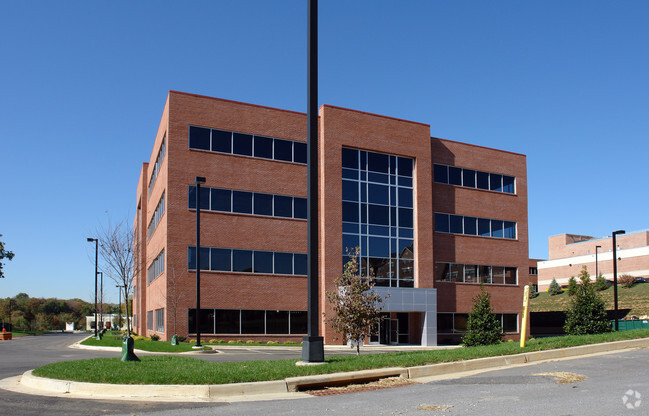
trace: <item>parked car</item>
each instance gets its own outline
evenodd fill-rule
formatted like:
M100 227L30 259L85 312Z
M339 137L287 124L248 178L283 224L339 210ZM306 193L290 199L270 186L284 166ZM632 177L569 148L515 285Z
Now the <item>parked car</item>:
M648 283L649 281L648 279L641 277L636 277L634 280L634 284L641 283Z

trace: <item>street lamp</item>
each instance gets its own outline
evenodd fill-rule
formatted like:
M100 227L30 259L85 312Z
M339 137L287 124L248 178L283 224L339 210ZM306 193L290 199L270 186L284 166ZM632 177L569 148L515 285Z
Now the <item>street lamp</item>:
M100 319L102 329L104 328L103 317L103 272L99 270L98 274L102 277L100 277L100 287L99 291L100 307L100 312L99 321Z
M125 287L124 285L116 285L116 286L118 289L118 300L119 298L118 307L118 330L121 330L122 325L121 308L121 289Z
M618 294L617 287L618 283L617 276L617 250L616 237L619 233L620 235L625 234L625 230L619 230L612 233L613 256L614 290L614 302L615 324L615 330L618 331L619 329L618 314Z
M89 242L94 242L95 244L95 271L94 275L95 285L95 311L94 315L95 329L95 338L97 335L97 285L98 263L98 241L100 240L93 238L87 238L88 243Z
M196 331L196 344L193 348L200 348L202 347L200 339L200 185L205 183L206 181L205 177L199 177L195 177L196 193L196 315L195 319Z
M598 269L598 249L602 247L600 245L596 245L595 250L596 248L596 280L599 276Z

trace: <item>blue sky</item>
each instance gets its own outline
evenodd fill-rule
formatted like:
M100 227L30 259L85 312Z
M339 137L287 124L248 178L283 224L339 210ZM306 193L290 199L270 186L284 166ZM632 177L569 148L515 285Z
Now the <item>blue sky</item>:
M235 2L217 1L66 2L30 1L5 3L0 18L0 175L0 232L7 247L17 256L5 265L5 279L0 280L0 298L26 292L33 297L93 298L94 247L85 241L99 226L124 219L131 223L134 210L136 186L141 163L148 160L168 90L176 90L306 112L306 0L265 1L241 0ZM432 136L527 154L528 170L530 257L547 258L547 236L568 232L602 237L617 229L646 229L649 114L649 3L642 1L489 1L354 2L331 0L320 2L319 102L430 124ZM113 282L106 283L108 299L117 300Z

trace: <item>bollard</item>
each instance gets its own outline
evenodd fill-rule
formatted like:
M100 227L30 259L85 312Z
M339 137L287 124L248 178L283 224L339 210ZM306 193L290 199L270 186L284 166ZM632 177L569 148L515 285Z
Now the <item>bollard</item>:
M122 350L121 361L140 361L133 351L134 343L134 339L128 334L124 336L122 346Z
M171 345L172 345L176 346L180 344L178 344L177 335L174 334L172 337L171 341Z

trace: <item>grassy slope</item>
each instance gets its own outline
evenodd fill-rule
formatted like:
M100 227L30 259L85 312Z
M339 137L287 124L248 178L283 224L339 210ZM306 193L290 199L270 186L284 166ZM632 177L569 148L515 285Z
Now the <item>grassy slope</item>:
M176 346L171 345L171 343L162 341L140 340L135 340L133 348L151 352L187 352L193 350L192 346L196 344L182 343ZM115 336L108 334L103 336L103 340L97 340L93 337L88 338L80 343L84 345L111 347L122 347L122 336Z
M619 309L631 309L630 315L642 316L643 315L649 315L649 283L637 284L630 288L618 287L618 305ZM564 311L568 309L571 298L566 292L559 295L551 296L546 292L540 294L537 298L531 299L530 304L530 311L534 312L549 311ZM606 302L606 308L611 311L614 307L613 292L613 286L604 291L598 292Z
M142 362L122 362L117 358L70 361L50 364L34 370L34 375L58 379L119 384L220 384L284 379L286 377L398 366L409 367L413 366L512 354L618 340L649 337L649 330L633 330L621 332L583 336L570 336L535 339L529 341L523 350L517 342L507 342L495 345L447 350L402 352L398 353L370 354L358 356L332 356L327 358L328 366L299 367L295 365L296 360L229 362L212 363L193 358L178 356L150 356L140 357Z

